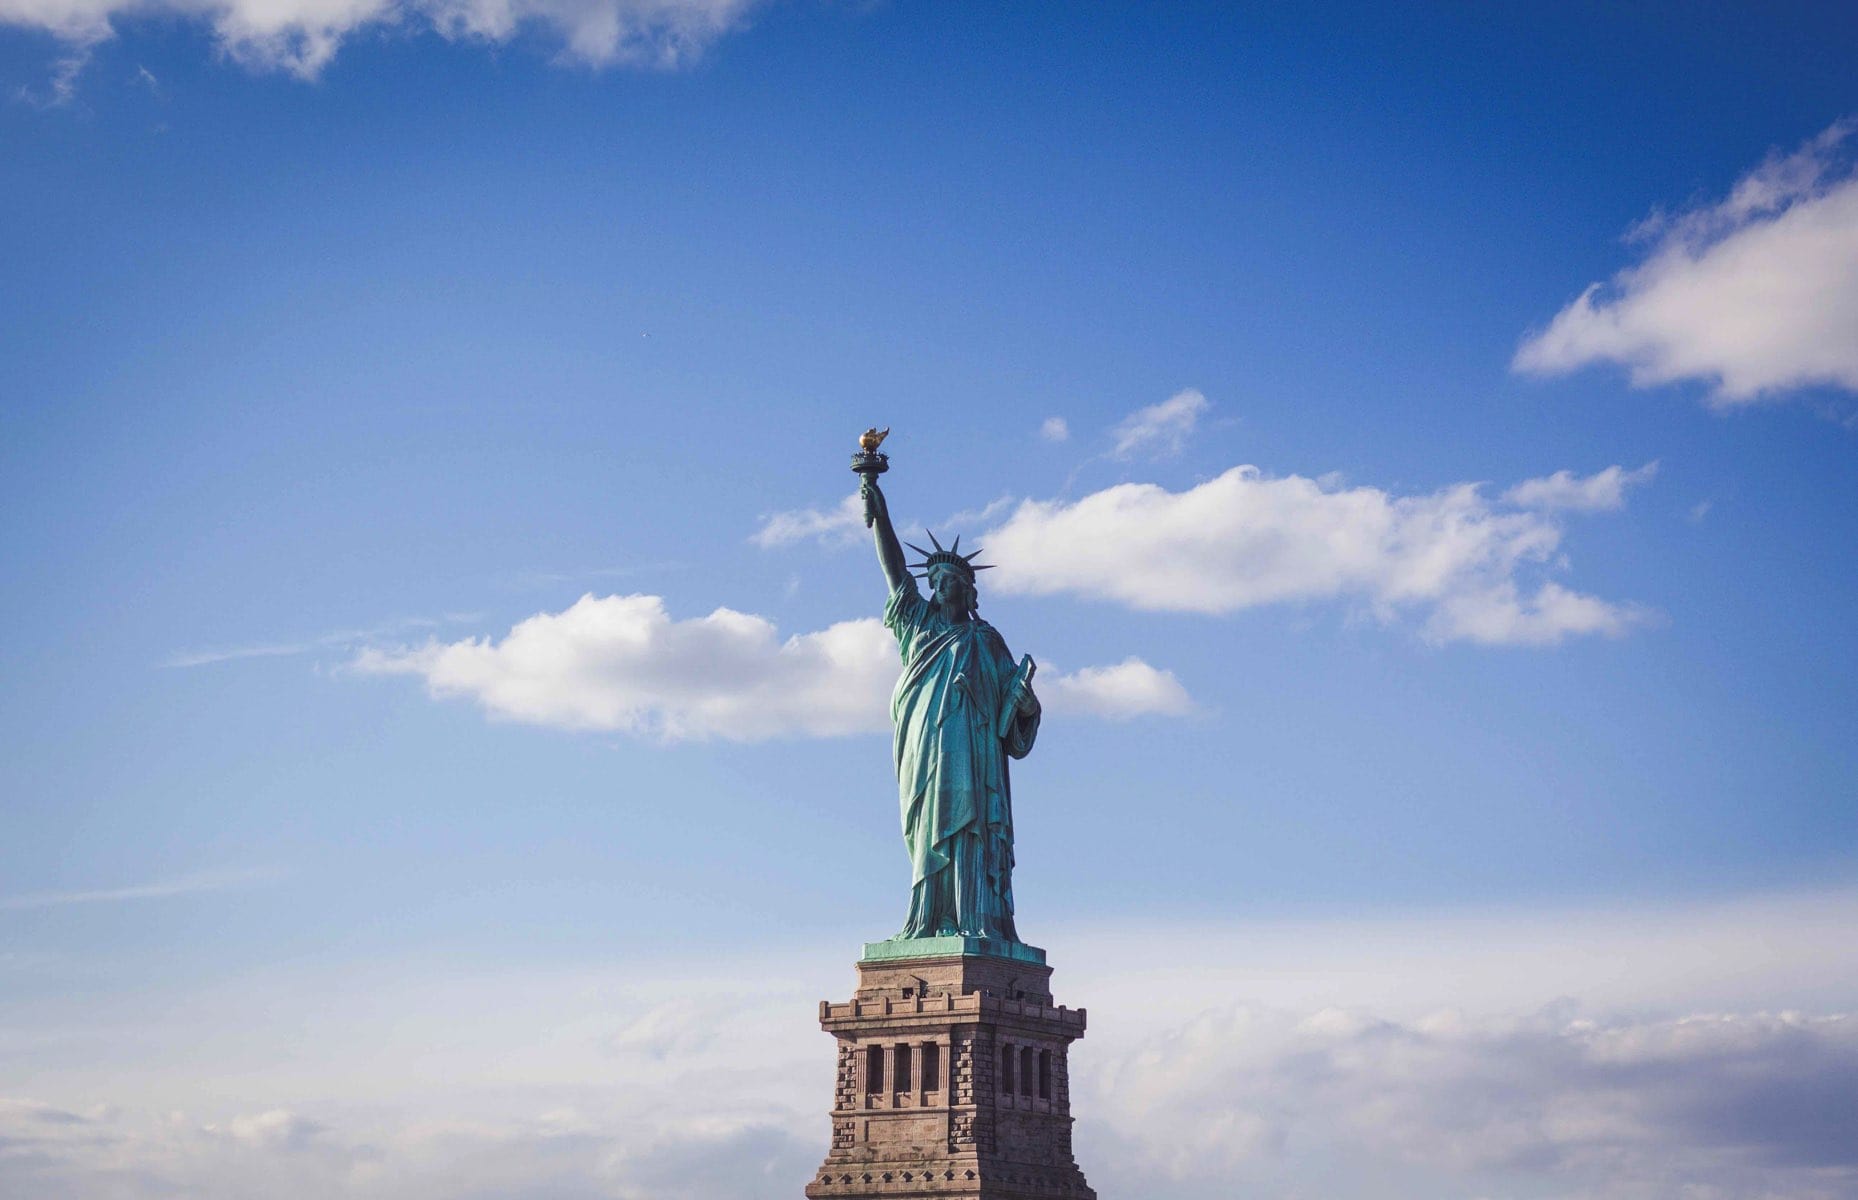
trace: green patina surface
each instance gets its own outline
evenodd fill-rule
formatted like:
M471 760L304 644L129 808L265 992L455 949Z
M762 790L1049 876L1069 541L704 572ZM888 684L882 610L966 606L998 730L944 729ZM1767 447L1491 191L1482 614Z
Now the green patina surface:
M908 563L876 478L888 468L888 458L874 452L883 435L869 430L852 467L861 475L866 521L873 528L879 561L890 591L883 622L897 640L903 668L892 695L893 746L903 839L911 865L911 901L904 925L896 938L867 947L866 959L973 953L1043 962L1042 954L1018 941L1013 898L1014 835L1009 760L1024 758L1034 747L1042 710L1030 683L1036 666L1028 656L1017 664L1000 634L978 614L975 553L961 554L959 536L945 549L932 533L922 563ZM931 587L926 597L911 573L918 567Z
M967 955L1007 958L1042 965L1047 960L1043 949L1019 942L990 938L953 935L932 937L898 938L865 944L862 961L868 962Z

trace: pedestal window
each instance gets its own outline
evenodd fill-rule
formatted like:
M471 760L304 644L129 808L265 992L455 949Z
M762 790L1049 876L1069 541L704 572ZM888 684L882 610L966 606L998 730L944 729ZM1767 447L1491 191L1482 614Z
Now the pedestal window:
M894 1089L899 1092L909 1092L912 1087L912 1047L907 1044L899 1044L894 1047Z

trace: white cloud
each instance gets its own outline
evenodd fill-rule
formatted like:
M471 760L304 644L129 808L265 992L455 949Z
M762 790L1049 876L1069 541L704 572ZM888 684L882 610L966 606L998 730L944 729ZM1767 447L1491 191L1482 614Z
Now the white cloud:
M545 30L560 41L562 59L593 66L618 64L673 69L698 58L712 42L742 25L756 0L0 0L0 24L44 30L74 46L87 47L114 36L116 22L128 17L168 16L205 22L227 56L256 69L285 71L312 79L328 64L346 38L364 30L429 28L452 40L502 43L528 28Z
M287 1110L273 1109L262 1113L236 1116L224 1126L223 1132L241 1142L270 1149L298 1150L308 1148L326 1128L320 1123ZM208 1125L204 1131L210 1133L222 1132L221 1127Z
M705 617L674 621L657 595L585 596L563 612L538 614L519 623L500 641L476 638L395 650L365 648L351 664L361 673L419 675L435 697L472 697L493 717L570 729L616 731L673 740L717 738L744 741L796 736L836 736L889 729L889 697L900 669L896 643L879 621L865 617L781 640L773 621L722 607ZM1055 676L1047 685L1078 699L1078 711L1124 716L1178 711L1179 699L1164 685L1174 677L1131 659L1100 682L1086 669L1077 677ZM1120 681L1125 691L1114 704L1107 694Z
M1139 410L1120 423L1114 431L1113 455L1121 459L1144 455L1156 458L1180 454L1199 419L1211 405L1198 389L1187 388L1166 400Z
M1044 440L1052 442L1066 442L1070 436L1070 430L1066 419L1057 415L1046 419L1041 425L1039 433Z
M1634 385L1644 387L1690 379L1712 382L1711 404L1723 408L1748 404L1785 389L1827 384L1858 392L1858 171L1854 171L1847 143L1858 122L1838 123L1791 155L1773 158L1737 183L1725 200L1671 217L1655 216L1642 223L1632 239L1649 244L1642 261L1617 273L1608 285L1594 284L1521 345L1513 368L1535 374L1558 374L1607 361L1625 366Z
M1647 483L1655 477L1659 465L1655 460L1631 472L1616 464L1589 476L1579 477L1564 469L1545 477L1527 480L1512 487L1502 495L1505 501L1520 508L1593 512L1617 510L1623 507L1627 488Z
M774 512L763 517L761 526L749 540L761 548L770 549L812 540L829 545L844 545L861 540L865 533L863 500L854 492L830 510L811 508Z
M833 736L884 728L888 718L886 698L898 672L895 642L876 619L841 622L822 631L781 639L771 620L721 607L702 619L672 620L660 597L645 595L595 597L589 593L563 612L538 614L517 624L502 641L471 639L399 651L365 649L353 663L362 672L415 674L425 679L434 696L472 696L493 716L572 729L622 731L674 739L719 737L744 741L796 735Z
M1073 712L1120 720L1149 714L1185 715L1194 709L1188 692L1171 671L1158 669L1133 656L1119 664L1084 669L1071 674L1055 676L1040 689L1043 705L1054 712Z
M1554 645L1569 636L1592 635L1619 636L1653 618L1635 607L1615 604L1565 588L1552 580L1543 583L1525 598L1513 580L1505 580L1487 587L1474 587L1462 593L1441 596L1427 626L1430 635L1440 640L1464 640L1487 645Z
M1640 610L1577 593L1549 580L1525 592L1521 576L1553 564L1560 548L1562 529L1547 512L1503 509L1468 482L1410 497L1299 476L1266 478L1255 467L1241 466L1181 493L1150 484L1120 484L1070 503L1025 501L1002 526L984 535L1002 589L1025 594L1065 593L1118 602L1140 610L1225 614L1267 604L1338 599L1354 600L1383 622L1409 611L1423 614L1424 635L1433 640L1526 644L1552 643L1575 633L1619 634L1648 618Z

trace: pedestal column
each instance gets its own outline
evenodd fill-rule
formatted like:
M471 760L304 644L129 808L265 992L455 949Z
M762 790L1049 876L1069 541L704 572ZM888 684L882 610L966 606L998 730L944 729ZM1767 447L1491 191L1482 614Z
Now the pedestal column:
M1095 1200L1072 1155L1068 1060L1070 1045L1085 1033L1085 1011L1054 1005L1043 951L1022 944L949 936L870 944L858 965L858 988L850 1003L821 1003L820 1025L838 1041L830 1152L804 1191L809 1198L934 1197L950 1200Z

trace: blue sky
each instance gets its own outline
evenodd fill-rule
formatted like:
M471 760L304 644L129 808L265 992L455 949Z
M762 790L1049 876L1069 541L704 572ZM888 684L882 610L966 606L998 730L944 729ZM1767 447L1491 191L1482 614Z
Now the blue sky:
M867 5L731 0L0 3L0 595L0 804L0 1139L0 1194L249 1195L286 1170L315 1195L788 1195L823 1151L828 1051L810 1004L845 990L858 943L893 932L908 898L885 735L881 575L844 503L855 433L888 424L893 511L991 549L982 610L1041 670L1047 724L1018 777L1020 931L1053 954L1061 999L1094 1006L1079 1156L1104 1193L1164 1174L1176 1195L1543 1196L1848 1196L1858 1184L1848 1129L1769 1129L1760 1096L1704 1119L1642 1094L1628 1148L1540 1114L1596 1111L1595 1064L1629 1043L1704 1090L1733 1042L1788 1094L1858 1098L1858 962L1843 945L1858 910L1858 565L1857 19L1835 6L1588 6L1494 16L1458 9ZM1349 1118L1292 1067L1316 1040L1340 1057L1395 1038L1441 1057L1416 1077L1364 1069L1348 1096L1402 1096L1412 1127ZM688 1081L723 1062L743 1071L740 1101L691 1140ZM1484 1071L1520 1075L1514 1113L1468 1132L1452 1120ZM1171 1150L1167 1097L1206 1091L1207 1155ZM1191 997L1159 1025L1137 982ZM1384 956L1410 945L1423 987Z

